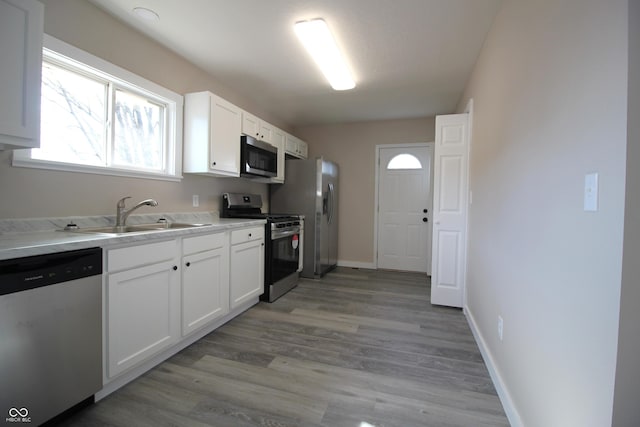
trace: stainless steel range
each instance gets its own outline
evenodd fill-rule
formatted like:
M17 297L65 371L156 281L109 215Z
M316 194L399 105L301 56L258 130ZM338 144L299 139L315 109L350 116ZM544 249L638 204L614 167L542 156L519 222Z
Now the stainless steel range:
M300 236L303 220L300 215L290 214L284 214L262 213L262 196L255 194L231 193L224 193L221 216L225 218L239 218L266 219L265 234L265 288L264 293L260 298L264 301L272 302L296 286L298 282L301 267L300 260Z

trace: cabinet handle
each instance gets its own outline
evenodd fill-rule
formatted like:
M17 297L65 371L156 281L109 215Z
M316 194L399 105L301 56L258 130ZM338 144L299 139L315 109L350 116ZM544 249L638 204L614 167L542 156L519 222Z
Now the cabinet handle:
M212 162L212 166L216 166L216 162Z
M185 265L188 267L191 265L190 261L189 263L188 261Z
M174 265L172 268L175 272L178 268L178 267Z

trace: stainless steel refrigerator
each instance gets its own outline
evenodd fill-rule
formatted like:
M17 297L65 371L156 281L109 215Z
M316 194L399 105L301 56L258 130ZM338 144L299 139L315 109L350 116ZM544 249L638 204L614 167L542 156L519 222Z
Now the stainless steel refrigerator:
M302 160L298 159L287 159L285 167L285 184L270 185L270 211L274 212L304 215L303 271L299 274L303 277L314 278L320 277L337 266L338 231L338 165L319 157L315 159Z

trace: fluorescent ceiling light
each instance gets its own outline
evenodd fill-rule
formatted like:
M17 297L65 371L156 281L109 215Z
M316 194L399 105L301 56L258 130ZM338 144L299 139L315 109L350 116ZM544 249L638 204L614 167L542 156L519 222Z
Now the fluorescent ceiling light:
M295 30L297 35L307 50L311 55L331 85L335 90L347 90L355 87L355 83L343 57L338 49L337 45L324 20L322 19L314 19L314 20L298 22L295 25Z

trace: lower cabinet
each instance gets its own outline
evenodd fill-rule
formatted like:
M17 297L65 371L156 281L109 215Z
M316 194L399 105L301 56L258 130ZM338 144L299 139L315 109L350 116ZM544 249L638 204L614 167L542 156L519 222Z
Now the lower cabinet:
M264 267L264 226L181 237L170 240L117 248L105 248L105 296L104 301L105 385L113 380L140 374L140 366L154 358L161 359L198 338L197 330L206 333L206 327L212 328L233 316L232 310L238 307L237 314L247 307L263 293Z
M230 262L231 266L230 278L231 298L230 304L232 309L253 298L260 296L264 291L264 227L257 227L253 228L236 230L231 233L231 258Z
M180 306L180 277L175 261L175 242L156 243L107 251L108 271L119 271L107 274L106 300L108 305L106 327L107 361L107 377L112 378L176 343L179 337L178 319ZM146 265L136 266L136 259L144 260Z
M228 237L227 233L218 233L216 234L185 238L183 242L182 277L182 335L185 336L229 312L229 256Z

